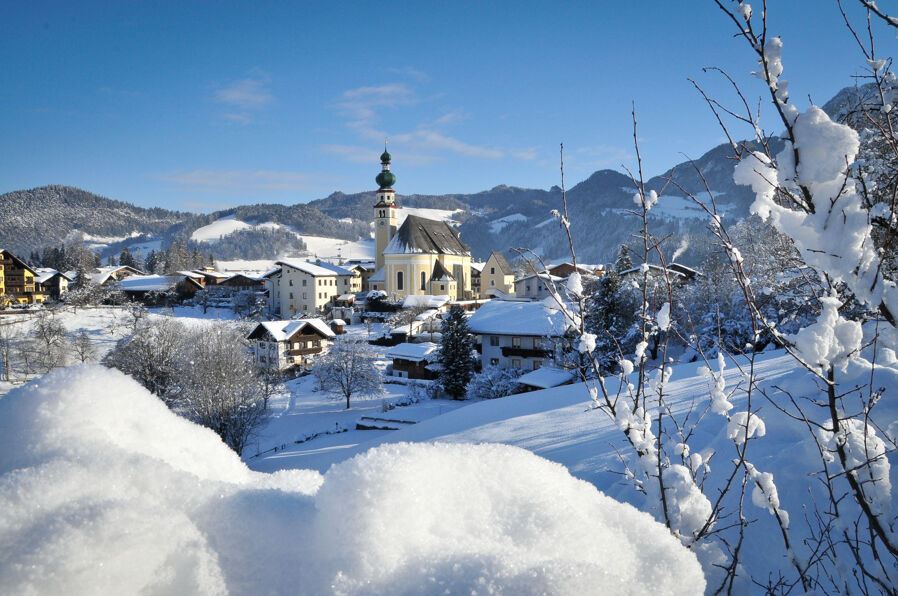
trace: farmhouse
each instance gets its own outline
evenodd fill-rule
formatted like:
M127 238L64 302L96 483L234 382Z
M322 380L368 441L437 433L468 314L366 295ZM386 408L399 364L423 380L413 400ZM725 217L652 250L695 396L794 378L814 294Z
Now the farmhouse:
M256 364L261 367L282 371L293 367L308 366L317 354L321 353L326 342L334 338L335 334L323 320L317 318L309 319L272 321L260 323L247 335L247 339L253 342L253 353Z
M431 380L437 378L437 372L431 367L439 359L439 348L435 343L401 343L390 349L387 353L387 357L393 359L393 372L394 376L411 379L422 379Z

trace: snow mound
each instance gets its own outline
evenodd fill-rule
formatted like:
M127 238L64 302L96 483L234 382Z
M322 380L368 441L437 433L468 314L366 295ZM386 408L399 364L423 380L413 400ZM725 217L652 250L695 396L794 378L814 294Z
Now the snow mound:
M645 593L692 594L702 592L705 582L695 556L648 516L601 494L592 485L572 478L564 467L510 446L455 444L396 444L379 447L331 468L323 477L315 471L295 470L268 475L251 471L212 433L172 414L160 401L123 374L94 366L60 370L9 394L0 403L0 581L5 593L302 594L362 594L480 593L531 594Z

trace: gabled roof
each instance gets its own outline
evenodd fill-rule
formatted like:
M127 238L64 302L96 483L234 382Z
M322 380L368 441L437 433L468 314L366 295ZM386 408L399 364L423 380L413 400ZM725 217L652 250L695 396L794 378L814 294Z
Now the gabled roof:
M430 281L455 281L455 279L443 265L440 261L436 261L431 276Z
M187 280L199 286L192 278L181 276L147 275L133 275L119 281L115 284L115 288L127 292L167 291L173 289L180 281Z
M337 276L336 272L326 267L304 261L280 260L274 264L293 268L316 277L325 276Z
M146 275L141 271L129 266L110 266L106 267L98 268L95 273L91 274L91 282L95 284L104 284L114 273L121 271L128 271L133 275L137 275L141 276Z
M0 249L0 255L5 255L9 258L19 267L26 269L32 273L36 275L36 273L34 269L26 264L26 263L9 251L4 249Z
M64 278L71 283L72 279L68 275L51 268L35 268L35 282L43 284L52 279L56 274Z
M319 318L311 318L309 319L291 320L269 321L260 323L247 335L247 339L256 339L261 337L266 333L270 335L276 342L285 341L296 334L310 327L325 337L331 338L336 337L329 325Z
M386 276L385 271L385 267L381 267L369 278L369 282L385 282Z
M416 344L410 343L401 343L390 349L387 353L388 358L400 359L414 362L431 361L435 360L438 348L437 344L428 342Z
M349 275L354 275L357 273L350 269L329 263L325 261L317 261L315 264L323 268L328 269L334 273L338 275L344 276Z
M468 326L474 334L535 336L542 337L558 337L564 335L570 325L563 313L549 307L542 302L523 302L496 300L490 300L478 309L468 321Z
M487 261L488 264L491 260L495 261L500 272L504 275L514 275L514 271L506 259L501 252L493 251Z
M470 249L460 241L458 232L445 222L428 219L413 215L409 215L397 231L384 250L382 254L403 254L418 253L464 255L470 255Z

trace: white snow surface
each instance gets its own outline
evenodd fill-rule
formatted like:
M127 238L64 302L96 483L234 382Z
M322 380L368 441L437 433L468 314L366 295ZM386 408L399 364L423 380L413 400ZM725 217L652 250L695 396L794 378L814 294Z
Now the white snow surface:
M196 229L191 235L191 240L202 242L216 242L222 237L243 229L253 228L253 226L247 223L237 219L232 215L215 221L210 224Z
M494 234L500 233L508 224L514 222L527 221L528 218L524 215L519 213L515 213L493 220L490 224L490 231Z
M63 368L0 399L0 584L6 593L125 594L411 594L434 593L547 594L700 594L705 582L695 556L648 515L605 496L588 483L573 478L564 467L512 446L496 445L398 443L378 447L330 468L325 475L303 469L268 474L251 471L210 431L176 416L160 400L120 373L100 367Z

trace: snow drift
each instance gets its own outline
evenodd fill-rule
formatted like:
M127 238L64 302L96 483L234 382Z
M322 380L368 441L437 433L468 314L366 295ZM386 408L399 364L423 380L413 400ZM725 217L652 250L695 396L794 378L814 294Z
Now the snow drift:
M4 593L302 594L539 593L645 593L694 594L703 592L705 582L696 558L648 515L606 497L588 483L572 478L564 467L517 448L497 445L439 444L396 444L379 447L331 468L325 475L303 469L266 474L251 471L210 431L173 415L159 400L123 374L96 366L60 370L9 394L0 404L0 585Z

